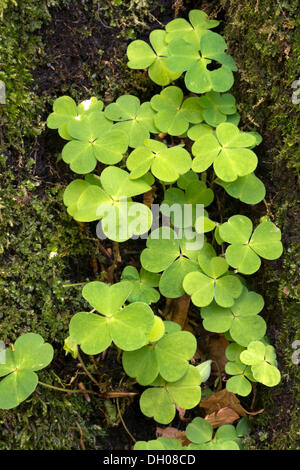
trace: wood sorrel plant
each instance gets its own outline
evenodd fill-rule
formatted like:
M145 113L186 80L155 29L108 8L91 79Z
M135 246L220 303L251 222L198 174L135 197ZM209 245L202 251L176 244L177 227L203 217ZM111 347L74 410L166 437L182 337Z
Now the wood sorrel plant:
M187 294L199 312L199 321L208 332L223 333L230 342L226 352L227 390L245 397L251 392L253 381L271 387L279 383L280 377L274 349L266 337L266 324L260 314L265 304L260 294L248 290L246 280L241 274L250 275L260 268L261 258L272 260L280 257L282 250L280 230L268 219L253 227L252 221L243 215L233 215L222 224L220 213L211 220L209 212L217 185L244 204L256 204L265 198L265 186L254 174L258 161L254 148L262 141L259 133L240 130L235 98L228 92L234 82L233 73L237 68L222 36L210 30L219 24L197 9L189 12L189 21L179 18L170 22L165 29L150 32L150 43L138 40L128 46L128 66L133 69L148 69L149 77L157 84L165 87L148 101L141 103L141 97L124 95L105 107L103 102L94 97L77 105L69 96L57 98L47 122L49 128L58 130L61 137L68 141L62 150L62 158L76 174L86 175L71 182L65 190L64 202L71 217L80 222L102 221L102 232L108 238L118 243L143 234L151 228L152 216L149 206L131 199L149 191L160 184L164 193L162 215L170 215L171 228L161 227L152 232L140 257L141 267L140 274L134 266L125 266L119 283L111 284L96 281L85 285L82 294L92 307L93 311L76 313L70 321L70 335L64 347L77 358L79 346L85 354L96 355L115 344L123 352L122 361L126 373L147 389L141 393L140 405L142 413L162 424L170 424L176 413L176 407L192 409L201 401L201 383L209 379L210 361L200 364L193 359L197 346L195 335L181 329L177 323L162 320L156 305L161 296L175 299ZM5 377L0 384L0 408L12 408L27 398L37 385L36 371L47 365L52 359L52 350L38 335L28 334L18 339L13 350L8 352L6 364L0 365L0 375ZM221 426L214 435L211 425L201 418L196 418L187 426L186 435L191 444L185 448L176 440L163 438L153 441L136 443L135 449L239 449L242 436L246 434L242 420L237 427ZM192 250L187 238L178 236L179 228L186 228L205 239L203 244ZM168 211L174 204L182 208L191 207L190 223ZM133 222L136 211L143 215L138 224L132 224L124 231L121 204L126 201L125 217ZM187 91L171 83L182 75ZM110 210L115 216L115 231L105 217ZM201 216L195 209L200 204L206 208Z

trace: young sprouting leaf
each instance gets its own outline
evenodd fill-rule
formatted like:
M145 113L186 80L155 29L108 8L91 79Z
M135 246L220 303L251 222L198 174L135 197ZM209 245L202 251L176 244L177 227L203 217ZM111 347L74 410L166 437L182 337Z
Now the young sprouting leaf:
M231 343L226 349L226 357L230 361L226 363L225 368L226 373L233 376L228 379L226 383L226 388L229 392L243 396L247 396L251 393L252 387L251 382L256 382L251 372L251 368L241 362L240 357L241 352L246 348L236 343Z
M195 250L193 240L189 241L184 238L178 239L176 233L168 227L164 226L152 232L146 243L146 247L141 254L141 264L145 270L156 273L164 271L160 279L159 286L160 291L165 297L172 298L177 298L184 294L184 290L182 286L183 279L187 273L199 270L197 260L197 256L201 247Z
M197 140L193 145L192 152L195 157L193 161L192 170L198 172L203 172L213 164L216 175L222 180L226 182L230 182L234 181L240 176L244 176L254 171L257 165L257 158L254 152L248 148L251 144L255 142L255 137L248 133L240 131L234 124L225 122L218 125L216 129L216 135L206 135Z
M4 377L0 383L0 409L10 409L16 407L33 393L38 383L38 377L35 372L45 368L52 361L53 355L53 349L51 345L45 342L40 335L32 333L28 333L19 337L14 344L13 350L7 350L5 356L5 363L0 365L0 377Z
M261 262L260 257L270 260L276 259L281 256L283 250L281 241L281 231L274 224L268 221L263 222L258 225L252 234L253 225L250 219L242 215L231 216L228 221L220 226L220 234L222 239L231 245L226 250L225 256L228 264L236 269L240 272L246 274L252 274L259 269Z
M196 97L191 97L184 99L183 93L181 89L175 86L169 86L161 91L161 93L153 96L150 102L152 107L157 113L154 118L155 126L162 132L168 133L170 135L178 136L184 134L187 130L189 126L189 123L196 124L200 123L203 119L202 114L202 109L200 105L200 98Z
M167 147L164 143L151 139L146 139L143 146L140 146L131 152L126 162L127 167L131 173L129 177L133 180L140 178L150 170L155 177L163 181L170 183L176 181L180 175L186 173L191 168L192 160L188 151L180 146Z
M116 100L116 102L109 104L105 109L104 113L106 118L117 123L114 128L124 131L128 137L130 147L135 148L144 144L144 141L150 137L150 133L158 133L158 131L154 124L154 120L155 112L148 101L140 105L140 101L136 96L130 95L123 95Z
M259 382L269 387L276 386L280 382L281 378L280 371L276 368L277 364L275 351L273 346L267 345L260 341L252 341L248 346L247 350L242 351L240 355L240 359L243 363L251 366L251 370L255 379Z
M81 312L73 316L70 323L70 335L73 341L80 346L84 353L93 355L102 352L110 346L112 341L120 348L126 351L131 351L140 348L146 344L147 340L147 335L151 330L154 324L154 315L150 307L146 304L142 302L136 302L123 307L125 302L132 290L133 287L130 281L123 281L110 286L102 282L95 281L87 284L83 289L83 296L101 315L93 313Z
M131 281L134 287L128 298L129 302L134 302L139 301L144 302L148 304L155 303L159 300L161 294L153 287L158 287L159 283L160 275L155 273L151 273L142 268L140 274L134 266L126 266L122 273L121 279Z
M145 416L154 418L158 423L165 424L169 424L175 416L176 410L176 405L184 409L190 409L194 407L200 402L201 396L201 390L200 386L201 378L196 368L190 365L184 376L179 380L175 382L167 382L160 378L159 378L152 384L152 388L145 389L140 398L140 404L141 410Z
M219 92L223 92L229 90L234 82L233 73L237 69L232 57L224 52L227 48L225 41L219 34L207 30L201 37L199 42L200 52L199 48L181 38L175 39L170 42L168 48L168 57L166 61L167 68L174 72L182 72L186 71L185 78L185 83L188 89L195 93L204 93L213 90ZM221 67L211 71L207 67L211 62L221 64Z
M234 300L239 297L242 291L242 284L237 276L228 273L228 264L223 258L217 257L206 258L199 255L198 260L202 272L191 272L186 275L183 281L183 287L186 293L190 295L192 301L196 306L203 307L210 305L214 298L218 306L226 307L230 307L234 304Z
M182 74L171 72L166 66L167 49L166 36L166 32L162 30L154 30L149 34L149 39L153 49L144 41L140 40L137 40L130 43L127 49L127 55L129 60L128 67L134 69L144 69L149 67L148 72L149 76L153 82L164 87L177 78Z
M255 340L259 340L264 337L266 330L266 324L263 318L257 314L263 309L264 304L263 297L254 292L249 292L245 286L240 296L230 308L223 308L219 306L214 302L210 305L201 309L201 316L203 319L203 326L208 331L219 333L223 333L229 330L232 339L241 345L247 347L250 342Z
M211 126L216 127L227 119L227 115L231 115L235 114L236 110L236 101L233 95L228 93L221 95L218 92L211 91L200 97L199 100L200 104L203 109L203 118L207 124Z
M201 381L202 383L207 381L210 376L211 372L211 366L212 360L208 360L206 361L201 363L197 366L196 367L201 377Z
M100 112L91 112L91 113L79 115L74 119L70 120L67 127L68 132L73 139L64 146L62 153L63 160L70 165L71 170L80 174L85 174L94 170L98 161L107 164L115 164L122 160L124 154L127 150L128 146L128 138L125 132L119 129Z
M177 38L181 38L199 48L199 42L202 35L210 29L217 27L220 21L214 20L210 20L205 12L200 10L191 10L189 13L189 17L190 23L186 20L182 18L177 18L169 22L166 26L166 40L168 43Z
M152 188L147 184L143 178L131 181L129 173L119 168L111 166L106 168L102 172L98 185L90 181L90 177L86 180L76 180L69 184L64 193L64 202L68 209L68 213L76 220L83 222L90 222L96 220L102 220L102 228L105 235L112 240L121 241L127 240L134 235L141 235L149 230L152 222L152 214L149 208L143 204L131 201L131 197L148 191Z
M131 377L135 377L140 385L148 385L152 384L159 374L165 380L169 382L174 382L180 379L187 372L189 365L188 361L192 358L195 353L197 345L195 337L190 333L186 331L180 331L166 334L155 343L151 343L138 350L123 353L122 361L125 372Z
M254 173L247 174L249 175L238 177L234 182L226 182L219 179L216 180L216 183L223 187L230 196L234 197L247 204L257 204L262 201L265 197L266 191L265 187L263 183Z

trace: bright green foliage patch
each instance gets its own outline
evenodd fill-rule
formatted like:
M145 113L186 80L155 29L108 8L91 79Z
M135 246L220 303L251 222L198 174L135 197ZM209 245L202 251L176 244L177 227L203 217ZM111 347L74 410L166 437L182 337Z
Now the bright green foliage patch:
M123 364L125 372L131 377L135 377L140 385L150 385L157 378L158 374L165 380L169 382L173 382L179 380L187 371L189 366L188 361L193 357L197 347L195 337L190 333L186 331L179 331L171 333L167 333L156 342L150 339L149 344L138 350L130 352L123 352Z
M222 307L231 307L234 303L234 299L238 298L242 291L242 285L238 277L233 274L228 273L228 264L223 258L217 257L210 258L199 255L198 259L201 272L197 271L188 273L183 280L183 287L187 294L191 295L192 302L197 306L202 307L208 306L214 298L217 304Z
M265 187L263 183L260 179L256 177L254 173L247 174L249 175L238 177L234 182L227 182L217 179L216 182L223 187L230 196L234 197L247 204L256 204L260 202L264 199L266 192Z
M159 377L152 383L152 387L145 390L141 395L140 402L141 411L148 417L153 417L158 423L165 424L169 424L174 418L176 410L176 405L185 409L190 409L195 407L200 402L201 396L201 388L200 390L201 377L196 368L190 365L187 371L183 377L177 381L173 382L168 382Z
M51 345L45 342L39 334L29 333L21 336L17 339L12 350L8 348L5 352L5 360L4 364L0 364L0 377L4 377L0 383L0 409L10 409L17 406L31 395L35 389L38 383L38 377L35 372L45 368L52 361L53 355L53 349Z
M276 355L274 347L270 345L266 345L262 342L258 341L252 341L248 346L247 350L241 352L240 356L240 360L245 364L251 366L251 370L255 380L269 387L273 387L279 383L281 378L281 374L277 368L277 364Z
M183 134L188 130L189 124L199 124L203 119L202 115L201 98L195 97L189 97L184 100L184 96L182 91L179 87L171 86L162 90L159 95L154 95L151 100L151 106L157 113L155 116L154 121L157 128L162 132L168 133L170 135L178 136Z
M143 145L144 141L150 137L150 132L154 133L158 132L154 124L154 120L155 112L152 108L149 102L147 102L140 104L140 100L136 97L131 95L123 95L117 99L115 103L109 104L105 109L104 113L106 118L117 123L115 127L120 130L126 133L129 139L129 146L134 148Z
M95 281L88 284L83 288L83 297L102 315L84 312L77 313L71 320L70 325L70 335L73 341L80 345L82 350L87 354L97 354L105 350L111 345L112 341L119 347L124 350L129 351L137 349L145 345L147 340L147 333L149 333L154 325L154 316L150 307L146 304L142 302L135 302L124 307L124 303L130 294L133 288L131 282L125 281L110 286L102 282Z
M140 274L135 267L131 266L126 266L123 271L121 276L122 280L126 280L131 281L132 285L134 286L128 298L128 302L135 302L139 301L144 302L148 304L155 303L159 300L160 296L159 292L155 289L159 284L160 275L155 273L151 273L142 268L141 267Z
M134 180L142 177L150 170L155 177L168 183L176 181L180 175L186 173L191 168L192 162L190 155L182 146L167 147L164 143L151 139L146 139L143 146L140 146L133 150L126 161L127 167L130 171L130 178Z
M256 140L254 136L249 133L240 131L234 124L225 122L218 125L216 129L216 135L203 136L196 141L192 148L192 152L195 157L192 168L195 172L203 172L213 164L216 175L222 180L226 182L230 182L234 181L240 176L244 176L253 172L257 165L257 158L254 152L247 147L255 144Z
M227 115L234 115L236 112L236 102L234 96L228 93L222 95L216 92L212 91L199 98L200 105L203 109L203 117L206 123L211 126L216 127L227 119Z
M201 315L203 319L203 325L206 330L218 333L223 333L229 330L232 339L242 346L247 346L251 341L258 340L264 337L266 330L266 325L264 319L257 314L263 309L264 303L262 296L254 292L249 292L244 286L241 296L236 300L231 308L225 308L221 307L214 302L209 306L201 309Z
M272 223L268 221L264 221L258 225L252 235L253 226L251 220L245 216L239 215L231 216L228 221L220 226L220 235L222 239L231 245L226 250L225 256L228 264L236 269L240 272L246 274L252 274L259 269L261 262L260 257L271 260L274 260L282 255L281 231Z
M149 67L149 76L156 84L163 86L167 85L172 81L179 77L182 73L171 72L166 66L166 58L168 54L167 49L166 36L166 32L161 30L155 30L150 33L149 39L153 49L145 42L140 40L133 41L128 47L127 52L129 61L127 66L134 69L144 69Z

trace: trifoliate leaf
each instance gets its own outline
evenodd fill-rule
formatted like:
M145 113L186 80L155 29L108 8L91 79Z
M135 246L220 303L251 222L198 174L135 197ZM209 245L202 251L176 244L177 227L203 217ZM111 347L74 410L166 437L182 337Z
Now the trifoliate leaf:
M259 224L252 234L252 230L253 226L251 220L245 216L240 215L236 215L231 217L228 221L220 226L220 234L222 239L226 242L231 244L226 250L225 256L228 264L236 269L240 272L246 274L251 274L255 272L259 269L261 262L259 256L271 260L280 257L282 253L281 234L280 229L276 227L273 223L266 221Z
M38 377L35 372L44 368L52 361L53 355L53 349L51 345L45 342L40 335L32 333L28 333L19 337L14 344L14 350L7 350L5 356L5 363L0 365L0 377L6 377L0 381L0 409L10 409L16 407L23 401L34 391L38 383Z
M192 152L195 157L193 161L192 169L196 172L203 172L213 164L216 175L222 180L226 182L230 182L235 181L238 177L247 175L254 171L257 165L257 158L254 152L248 148L251 144L255 142L255 137L248 133L242 132L233 124L225 122L218 125L216 129L216 135L206 135L198 139L193 145Z
M130 43L127 49L127 55L129 60L128 67L134 69L144 69L149 67L148 73L151 80L159 85L164 86L168 85L172 81L178 78L182 73L173 73L166 67L167 47L167 43L165 42L166 32L162 30L155 30L150 33L149 39L153 49L145 42L140 40L137 40Z
M128 137L130 147L135 148L144 144L144 141L150 137L150 132L155 133L159 133L154 124L154 120L155 112L148 101L140 105L140 100L136 97L132 95L123 95L116 100L116 102L109 104L105 109L104 113L107 119L118 122L117 123L114 128L124 131Z
M131 266L126 266L123 271L122 276L122 280L129 280L134 285L133 289L128 298L130 302L142 301L148 304L155 303L159 300L161 294L153 287L158 287L159 283L160 275L155 273L151 273L147 271L142 268L139 274L135 267Z
M134 150L131 153L126 161L127 167L130 171L130 178L133 180L140 178L150 170L155 177L166 182L173 182L177 180L180 175L186 173L191 167L192 161L189 152L180 146L168 147L161 142L151 139L146 139L143 146L138 147Z
M150 101L152 107L157 113L155 116L154 121L157 128L162 132L168 133L170 135L178 136L184 134L187 130L189 126L189 123L197 124L203 120L202 113L202 109L200 105L200 98L196 97L190 97L184 100L183 92L180 88L173 86L169 86L163 90L159 95L154 95Z
M199 102L203 109L203 117L206 123L211 126L216 127L227 119L227 115L231 115L235 114L236 110L236 103L235 99L232 95L227 93L222 95L219 93L212 91L207 93L199 98Z

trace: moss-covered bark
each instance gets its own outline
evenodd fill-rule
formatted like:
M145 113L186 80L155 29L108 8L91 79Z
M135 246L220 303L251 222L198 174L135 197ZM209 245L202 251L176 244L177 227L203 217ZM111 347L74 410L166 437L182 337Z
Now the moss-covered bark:
M298 269L297 262L299 213L297 207L297 172L299 168L299 105L291 103L292 82L300 77L300 43L297 14L298 1L218 0L211 2L122 0L79 2L58 0L41 3L35 0L7 2L0 31L0 69L0 78L7 84L7 105L0 105L1 178L0 221L0 244L2 257L0 271L0 320L1 336L12 342L21 332L34 330L52 342L60 352L71 314L84 307L79 287L64 287L68 284L94 279L95 260L100 265L103 256L90 236L69 220L61 201L62 188L71 177L64 165L57 161L61 145L55 134L45 130L44 122L54 97L68 93L78 100L95 94L109 102L124 91L150 95L155 88L145 73L128 70L124 54L128 41L137 37L146 37L150 29L159 28L173 17L176 12L186 16L190 8L201 8L222 20L220 30L224 33L239 69L233 91L237 99L242 117L241 124L244 129L259 130L264 139L259 151L259 175L267 186L267 210L284 234L285 253L279 262L266 263L261 274L252 281L266 298L266 316L269 326L268 334L276 346L283 378L282 385L271 391L262 388L258 390L255 407L265 407L265 414L255 418L255 431L249 443L250 448L299 448L299 436L297 426L297 404L299 400L299 366L292 364L292 341L300 338ZM102 448L104 440L102 402L94 401L90 404L82 397L62 397L39 388L30 400L14 411L0 413L1 431L0 448L81 449L80 432L87 448ZM58 352L52 369L43 376L44 381L57 381L63 370L66 384L71 378L74 368L69 358L70 370L65 366L63 354ZM267 211L261 203L250 215L257 219Z

